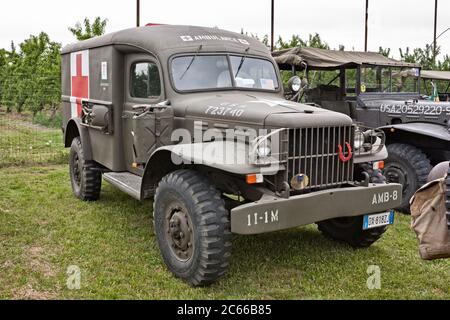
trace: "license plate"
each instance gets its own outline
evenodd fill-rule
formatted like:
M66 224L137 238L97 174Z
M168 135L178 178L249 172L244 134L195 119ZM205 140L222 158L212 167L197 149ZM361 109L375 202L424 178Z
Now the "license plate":
M365 215L363 221L363 230L366 230L374 228L393 224L394 222L394 212L393 210L389 212L380 213L376 214Z

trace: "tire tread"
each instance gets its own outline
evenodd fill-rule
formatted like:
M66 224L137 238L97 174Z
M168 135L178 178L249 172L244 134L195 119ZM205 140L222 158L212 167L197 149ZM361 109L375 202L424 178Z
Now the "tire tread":
M216 281L225 275L229 266L229 262L231 255L231 245L232 235L230 231L231 226L228 212L225 208L225 203L217 189L209 182L207 178L192 170L182 169L171 173L164 177L160 182L156 190L154 206L154 212L156 212L157 200L161 195L162 186L180 186L185 192L191 196L196 209L195 215L199 216L198 223L198 235L201 239L201 252L198 257L198 268L191 274L183 279L195 286L206 286Z

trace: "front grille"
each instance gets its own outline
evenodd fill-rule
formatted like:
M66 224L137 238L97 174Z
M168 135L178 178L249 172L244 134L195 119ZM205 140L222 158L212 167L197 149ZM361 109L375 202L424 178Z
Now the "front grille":
M353 146L354 132L353 126L335 126L331 127L307 128L289 129L288 134L288 150L286 162L287 170L287 182L290 183L294 175L301 174L306 175L309 179L309 185L302 190L312 190L336 187L345 183L353 181L353 156L349 161L344 162L340 159L338 146L341 145L343 149L343 155L348 156L349 154L346 146L346 142Z

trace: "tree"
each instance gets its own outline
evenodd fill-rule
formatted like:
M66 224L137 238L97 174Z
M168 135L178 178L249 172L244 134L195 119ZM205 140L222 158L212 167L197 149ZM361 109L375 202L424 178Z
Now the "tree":
M5 92L4 93L5 83L6 77L5 76L7 65L8 57L8 53L6 50L2 49L0 49L0 106L3 99L2 98Z
M0 96L2 105L6 106L8 111L12 111L13 107L19 113L26 109L32 111L34 115L48 106L55 110L60 101L61 90L60 79L60 54L61 44L50 41L49 37L46 33L42 32L37 36L31 36L19 45L20 51L17 51L13 43L11 47L11 51L0 54L0 59L1 85L2 91ZM1 63L4 57L5 63Z
M306 40L302 39L299 35L293 35L289 41L283 41L281 35L276 43L276 49L278 50L296 47L309 47L325 49L330 49L329 45L321 39L320 35L317 33L313 34L315 35L310 34L308 39Z
M108 20L103 18L103 20L99 17L95 18L94 22L91 24L90 20L86 17L84 20L84 26L79 22L76 23L74 27L69 27L69 31L80 41L89 39L94 37L103 35L105 33Z
M438 70L449 71L450 71L450 57L449 55L445 55L443 59L443 61L438 61Z
M390 48L383 48L381 45L379 48L379 53L386 57L389 57L391 50Z
M19 54L17 53L15 44L12 41L10 51L6 51L5 58L5 63L3 67L2 74L2 82L1 102L2 106L6 106L7 112L11 112L15 104L17 93L15 86L16 82L16 78L15 74L17 67L17 65L20 60Z
M417 63L421 65L423 69L428 70L433 70L438 69L437 64L438 66L439 62L435 63L433 49L431 45L426 45L426 48L414 48L411 53L409 46L405 50L399 49L401 58L404 62ZM436 52L437 56L440 52L440 47L436 47Z

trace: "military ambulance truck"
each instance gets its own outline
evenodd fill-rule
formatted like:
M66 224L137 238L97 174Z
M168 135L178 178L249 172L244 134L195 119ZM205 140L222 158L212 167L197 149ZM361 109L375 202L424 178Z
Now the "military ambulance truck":
M213 28L166 25L159 25L125 30L66 46L62 52L62 92L63 127L65 146L70 149L69 169L73 193L82 200L95 202L100 196L102 179L138 200L153 199L154 230L161 253L169 270L192 285L208 285L224 275L229 267L232 234L249 235L286 229L316 223L325 235L357 247L367 247L376 241L393 221L392 209L401 203L401 184L372 184L368 173L361 169L361 163L376 163L387 157L383 136L376 132L366 132L365 141L355 139L356 128L347 115L285 100L278 68L266 47L258 41L243 35ZM297 78L291 85L297 91Z

